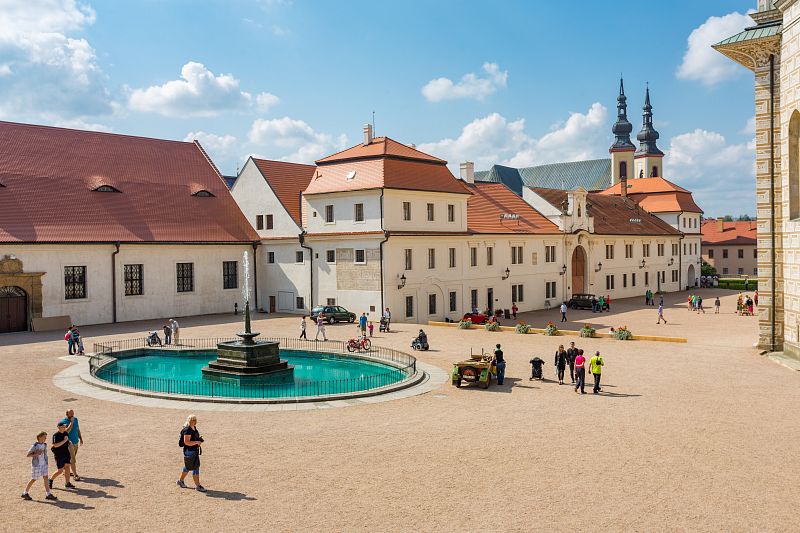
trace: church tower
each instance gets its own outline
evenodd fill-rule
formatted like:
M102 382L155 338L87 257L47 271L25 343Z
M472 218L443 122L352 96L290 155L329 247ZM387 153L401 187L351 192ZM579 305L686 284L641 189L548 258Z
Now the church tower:
M633 127L627 118L627 106L622 77L620 83L619 95L617 99L617 120L611 129L615 137L615 141L609 149L611 156L611 186L632 176L634 165L634 155L635 147L630 138Z
M662 160L664 155L662 151L657 147L656 142L659 137L659 133L653 128L653 122L652 107L650 103L649 86L646 90L645 103L643 107L643 123L642 128L638 134L637 139L640 144L634 155L635 161L635 173L634 178L649 177L662 177Z

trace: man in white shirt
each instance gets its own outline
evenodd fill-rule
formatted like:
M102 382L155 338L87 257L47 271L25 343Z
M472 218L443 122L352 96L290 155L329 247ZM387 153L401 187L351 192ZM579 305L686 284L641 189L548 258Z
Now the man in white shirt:
M567 306L565 302L562 302L561 307L560 305L561 318L561 322L567 322L567 316L566 318L567 310Z
M176 320L172 319L170 319L170 327L172 331L172 333L173 343L177 346L179 343L179 325Z

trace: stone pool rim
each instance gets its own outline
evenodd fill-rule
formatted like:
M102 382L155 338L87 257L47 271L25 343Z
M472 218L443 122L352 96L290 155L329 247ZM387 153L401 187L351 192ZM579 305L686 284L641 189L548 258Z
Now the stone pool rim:
M100 388L120 393L165 400L203 402L222 404L288 404L324 402L380 396L415 386L427 379L427 373L417 368L415 356L390 348L372 347L376 350L387 350L408 358L413 362L413 368L406 378L392 384L365 390L325 395L269 398L248 398L201 396L172 393L166 393L134 388L116 384L96 377L91 370L80 373L80 379L87 384ZM320 345L318 349L285 347L280 349L288 351L302 351L311 353L326 354L381 364L399 369L408 368L406 364L377 357L370 357L368 353L352 353L320 348L346 344L339 341L326 341L315 343ZM129 348L118 350L113 354L93 353L90 358L107 357L96 365L95 372L110 364L114 364L120 355L124 357L128 353L136 352L138 356L152 348L145 346L133 346ZM189 351L206 350L210 348L187 345L184 349L178 349L174 351ZM188 339L182 342L200 341L200 344L216 343L218 339ZM152 347L156 349L165 347Z

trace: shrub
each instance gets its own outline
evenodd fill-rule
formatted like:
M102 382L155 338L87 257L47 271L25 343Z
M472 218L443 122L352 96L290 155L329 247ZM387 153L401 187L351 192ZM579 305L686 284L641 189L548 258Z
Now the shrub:
M619 340L631 340L633 336L632 332L626 326L622 326L617 329L613 332L614 337Z
M516 325L516 332L520 334L528 334L530 330L530 326L522 322L521 322Z
M558 334L558 329L553 322L548 322L545 328L544 333L546 336L553 336Z
M486 330L489 331L499 331L500 324L499 323L495 321L490 321L492 322L486 322L484 325Z
M584 337L589 338L594 337L594 335L596 330L593 328L588 324L584 324L581 329L580 332L580 337Z
M461 320L458 324L458 329L470 329L472 326L472 322L469 318L465 320Z

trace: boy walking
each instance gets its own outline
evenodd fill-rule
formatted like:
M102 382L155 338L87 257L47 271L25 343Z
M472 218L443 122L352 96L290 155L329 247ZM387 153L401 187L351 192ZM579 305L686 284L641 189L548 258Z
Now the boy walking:
M719 314L720 304L720 300L718 296L717 296L715 300L714 306L715 308L715 314Z
M663 301L659 304L658 311L658 317L657 324L661 324L662 319L666 325L668 323L667 322L663 315Z
M58 500L50 491L50 485L48 481L48 469L47 446L46 441L47 433L43 431L36 436L36 440L27 452L27 457L31 457L32 467L31 477L21 497L26 500L33 500L29 493L30 489L38 478L42 479L45 489L46 494L45 499L50 500Z
M66 481L65 488L76 488L70 481L70 458L68 433L71 428L71 424L68 426L63 420L58 423L58 431L53 435L51 449L54 455L56 461L56 465L58 469L49 479L48 486L52 489L54 479L63 473Z
M306 320L306 316L303 316L301 322L300 327L301 331L299 339L306 339L307 341L306 330L307 324Z
M371 337L373 336L374 326L373 322L371 321L369 321L368 326L369 336Z

